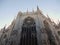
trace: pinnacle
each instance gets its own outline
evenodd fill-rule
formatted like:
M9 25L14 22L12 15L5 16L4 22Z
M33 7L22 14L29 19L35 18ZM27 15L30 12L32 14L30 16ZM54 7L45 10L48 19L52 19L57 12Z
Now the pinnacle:
M39 7L37 5L37 11L39 11Z

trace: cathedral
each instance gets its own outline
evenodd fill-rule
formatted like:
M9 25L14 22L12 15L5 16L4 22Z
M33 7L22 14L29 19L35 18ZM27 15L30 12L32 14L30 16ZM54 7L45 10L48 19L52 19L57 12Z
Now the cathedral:
M36 11L28 12L30 11L24 12L20 12L22 11L18 12L16 19L15 17L14 19L11 24L11 26L10 24L7 28L3 27L5 28L1 29L0 34L0 45L60 45L60 39L55 27L54 24L49 17L44 16L44 15L41 10L40 10L38 6L37 5L37 10Z

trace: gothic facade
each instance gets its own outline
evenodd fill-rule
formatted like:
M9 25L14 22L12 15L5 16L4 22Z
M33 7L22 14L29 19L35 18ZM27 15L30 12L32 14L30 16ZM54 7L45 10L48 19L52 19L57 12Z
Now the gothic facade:
M41 10L37 7L37 11L27 12L29 11L25 12L21 13L23 12L19 12L17 16L12 22L10 26L6 29L5 28L1 29L4 30L0 32L2 32L0 38L0 45L60 45L60 40L55 28L52 23L50 19L44 16Z

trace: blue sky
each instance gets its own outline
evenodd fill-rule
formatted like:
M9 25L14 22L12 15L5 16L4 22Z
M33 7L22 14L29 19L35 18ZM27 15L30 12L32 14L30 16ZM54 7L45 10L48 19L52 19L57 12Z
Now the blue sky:
M14 18L15 16L16 18L16 16L19 11L26 12L28 7L29 12L30 10L31 12L33 8L35 10L38 4L39 7L46 16L48 13L49 17L50 17L56 21L58 19L60 19L60 0L0 0L0 28L4 27L5 25L9 25L11 23Z

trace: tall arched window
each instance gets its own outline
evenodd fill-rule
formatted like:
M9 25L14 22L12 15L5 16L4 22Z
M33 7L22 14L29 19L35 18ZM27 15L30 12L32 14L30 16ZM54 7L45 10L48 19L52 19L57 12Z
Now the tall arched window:
M37 45L37 38L36 29L36 25L34 19L30 17L27 17L24 21L22 27L21 37L20 41L20 45Z

